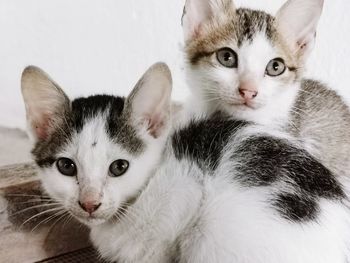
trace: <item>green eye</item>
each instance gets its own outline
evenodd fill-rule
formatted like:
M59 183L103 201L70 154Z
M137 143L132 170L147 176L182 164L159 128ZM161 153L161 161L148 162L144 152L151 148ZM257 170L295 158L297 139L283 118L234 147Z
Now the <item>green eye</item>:
M56 162L56 164L58 171L62 174L66 176L75 176L77 171L76 166L72 160L68 158L59 158Z
M286 69L286 66L284 60L281 58L274 58L276 59L272 59L268 64L266 68L266 74L272 77L275 77L280 75L284 73Z
M111 174L110 176L113 177L117 177L122 175L128 170L129 166L129 162L125 160L119 159L113 162L112 162L109 168L109 170Z
M236 52L231 49L226 47L221 49L216 52L216 57L220 64L228 68L237 68L238 66L238 60Z

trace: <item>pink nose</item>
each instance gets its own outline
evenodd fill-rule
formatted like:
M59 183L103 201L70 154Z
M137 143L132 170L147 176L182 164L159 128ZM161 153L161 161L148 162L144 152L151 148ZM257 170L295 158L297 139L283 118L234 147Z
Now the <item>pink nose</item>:
M96 204L96 203L91 202L87 202L81 203L79 200L79 204L82 209L90 214L90 215L98 209L101 205L101 203Z
M246 100L251 100L255 98L258 94L258 92L253 90L239 89L239 92L242 98L244 98Z

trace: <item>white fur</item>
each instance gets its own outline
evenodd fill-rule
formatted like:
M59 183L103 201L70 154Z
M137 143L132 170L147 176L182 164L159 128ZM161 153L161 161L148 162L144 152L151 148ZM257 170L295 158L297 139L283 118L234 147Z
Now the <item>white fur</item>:
M265 74L266 67L270 60L283 56L267 37L262 33L258 33L254 37L252 42L246 40L240 47L234 46L233 41L225 41L217 48L229 47L237 53L238 59L238 68L226 68L219 64L214 53L210 59L210 63L200 63L196 65L187 64L187 78L192 94L186 108L190 109L190 112L209 113L219 110L226 112L236 119L251 121L260 124L272 126L272 128L283 126L287 123L290 112L295 110L293 106L300 87L300 80L295 81L288 68L281 76L272 77ZM286 44L296 57L303 58L299 63L303 63L314 46L316 29L323 7L323 0L288 0L280 9L276 16L276 25ZM239 89L243 82L248 82L254 85L258 93L248 106L244 105L244 101L240 94ZM203 10L198 6L209 5L211 1L205 0L200 3L196 1L189 1L192 5L192 9L198 12L186 12L185 19L190 20L199 16L197 13ZM221 13L212 11L211 18L220 20ZM188 27L184 24L185 39ZM195 36L187 35L192 41Z
M239 63L238 69L226 68L217 63L215 53L211 59L213 65L200 65L192 67L188 64L187 75L187 79L192 90L193 95L188 107L201 114L205 112L211 113L217 110L222 110L228 113L236 119L251 121L259 124L279 126L283 125L287 122L290 111L293 105L301 84L292 82L289 83L281 82L281 78L288 77L288 68L282 76L272 77L265 75L265 69L270 60L280 56L263 33L259 33L254 38L252 43L246 42L238 49L232 46L231 48L237 52ZM239 87L241 82L246 80L255 83L258 94L256 98L252 101L251 107L244 106L239 91ZM230 43L224 43L221 45L230 47ZM199 107L192 107L193 103Z
M103 224L92 228L91 238L94 244L105 258L122 262L172 262L169 256L173 253L179 256L179 262L203 262L278 263L282 262L291 263L328 263L345 262L347 254L347 239L350 225L348 209L341 203L324 200L320 202L321 213L318 220L304 223L294 223L282 218L270 205L272 194L280 188L268 187L245 188L233 181L232 170L227 166L229 162L224 162L217 172L217 176L207 176L191 164L185 161L180 162L170 157L150 181L147 187L138 200L128 211L118 224ZM180 248L181 253L175 249Z
M234 178L234 163L229 161L232 152L244 138L253 133L264 133L266 128L257 126L240 131L241 135L228 146L226 153L215 175L209 176L188 160L178 161L170 154L161 154L165 141L148 142L147 152L138 157L132 156L117 144L110 141L104 129L105 116L99 116L84 125L82 132L74 136L71 145L62 152L62 156L73 158L78 166L78 186L75 178L63 176L53 168L45 170L41 174L44 187L52 197L62 202L66 209L91 228L91 240L103 258L113 261L124 262L172 262L174 256L179 256L179 262L201 262L278 263L282 262L291 263L343 263L347 254L347 244L350 223L348 210L341 202L324 200L320 202L320 214L318 220L304 223L294 223L282 218L270 205L273 194L281 189L280 185L265 187L242 187ZM101 198L102 205L96 212L94 220L78 206L79 191L84 187L93 187L102 193ZM131 165L127 173L119 178L108 177L108 165L114 160L120 158L130 160ZM116 217L115 213L128 196L138 196L137 201ZM275 136L288 138L288 136L276 131ZM162 155L163 157L160 167L155 170ZM91 149L91 143L96 142L96 146Z
M41 168L41 180L46 191L74 216L91 228L91 239L103 258L111 261L140 263L145 262L199 262L278 263L282 262L293 263L342 263L349 258L347 249L350 223L348 208L340 201L321 200L318 220L306 222L292 222L285 219L271 206L271 199L278 190L288 189L285 184L262 187L243 187L235 177L235 168L237 164L232 158L232 153L246 137L252 134L261 134L265 132L266 127L255 126L241 130L239 135L228 146L215 174L209 175L187 160L178 161L172 154L171 143L167 144L167 137L171 122L167 121L170 116L156 114L165 126L156 138L150 135L143 125L136 127L138 132L145 144L142 154L132 154L120 144L110 139L105 129L106 116L102 113L85 122L81 131L73 135L70 141L58 152L57 157L67 157L73 160L77 167L77 177L71 177L60 174L54 165L49 168ZM169 86L153 87L161 90L151 93L150 103L140 104L142 108L134 109L133 99L140 99L147 80L137 87L127 101L127 107L131 106L130 120L139 120L141 116L153 117L148 114L150 108L165 112L170 112L169 100L170 93L165 91ZM91 215L84 211L77 203L84 192L93 193L102 205ZM108 169L111 163L117 159L127 159L130 165L126 173L119 177L110 177ZM135 200L126 208L121 208L131 197ZM287 138L283 133L276 131L272 136ZM349 182L343 182L347 187Z
M65 157L74 160L78 170L77 177L67 177L59 173L55 166L43 170L41 174L41 179L46 190L53 198L62 202L65 209L73 214L81 221L89 225L103 222L112 219L120 205L128 199L134 196L144 185L159 160L163 148L163 144L158 142L148 144L145 153L139 156L134 156L117 144L111 141L105 131L105 118L100 116L85 124L82 131L74 136L71 143L57 157ZM78 203L81 192L88 192L97 193L100 197L99 201L101 205L98 210L94 212L92 219L86 211L82 210ZM112 162L119 159L124 159L130 162L129 168L125 175L116 178L109 176L109 167ZM92 147L93 142L96 142L96 146Z
M127 215L121 218L120 222L105 224L92 228L91 237L93 243L98 249L102 256L108 260L122 262L171 262L169 258L171 251L175 248L176 240L181 233L199 208L202 195L201 187L196 179L201 176L200 171L183 163L168 162L167 164L157 171L157 175L152 178L147 187L143 192L136 203L126 211Z
M106 124L108 109L91 119L83 120L84 124L82 130L77 133L70 135L70 139L55 156L56 160L60 158L69 158L76 164L76 176L63 176L58 170L55 163L48 168L42 168L40 175L44 187L51 196L62 204L64 208L81 221L89 225L93 225L113 219L118 208L136 195L146 183L160 159L169 130L171 126L170 117L171 74L167 66L162 63L157 63L148 69L130 95L126 100L123 113L130 123L127 125L133 125L139 138L145 143L142 154L132 154L114 141L106 134ZM27 106L27 116L31 133L33 129L47 130L47 124L41 120L43 116L51 120L55 118L64 120L65 114L70 114L61 110L70 111L70 101L64 93L49 77L46 73L35 67L29 67L24 70L22 77L22 88L24 100ZM109 169L112 162L119 159L128 160L129 168L123 176L115 177L111 176ZM86 198L101 206L91 215L80 207L79 202L83 202ZM54 129L62 129L57 125L44 132L48 135L44 139L37 136L35 142L49 138ZM32 120L38 116L41 118L33 124ZM40 109L35 111L31 108Z

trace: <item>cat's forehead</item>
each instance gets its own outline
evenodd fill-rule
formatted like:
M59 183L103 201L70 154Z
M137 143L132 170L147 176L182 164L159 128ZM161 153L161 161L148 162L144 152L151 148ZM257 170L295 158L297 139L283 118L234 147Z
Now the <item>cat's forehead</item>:
M120 118L122 114L124 107L124 98L120 97L116 97L107 95L96 95L85 98L81 98L75 99L72 103L71 109L71 113L73 120L74 129L79 133L83 129L84 125L92 119L98 116L103 116L107 119L111 114L116 119Z
M238 23L239 26L235 26L233 29L234 33L238 46L241 46L243 42L248 41L252 41L256 35L263 33L266 38L271 41L275 40L277 36L277 32L274 25L275 21L274 17L262 11L253 10L247 9L238 9L236 13L236 21L234 24Z
M189 55L189 59L192 64L196 64L201 58L210 55L218 49L230 44L239 48L247 43L252 43L257 36L264 36L267 42L272 43L278 43L278 35L275 23L275 18L265 12L241 8L236 10L236 12L223 18L213 23L209 26L203 28L203 36L187 44L187 52Z
M132 154L138 154L143 149L143 141L139 138L135 129L131 124L130 116L124 112L125 103L125 99L121 97L117 97L105 95L98 95L75 100L72 104L72 112L75 129L78 134L84 132L93 136L98 137L98 134L101 134L101 131L106 133L109 139L115 143L120 145Z
M80 98L73 101L70 112L66 112L65 121L59 127L55 127L55 131L49 139L45 141L39 141L34 148L33 153L38 164L42 166L50 165L60 153L65 152L67 149L82 148L87 150L96 147L99 142L103 142L103 145L107 145L106 140L111 145L116 144L132 155L139 155L145 147L145 143L138 135L135 128L131 124L128 113L126 115L124 110L125 104L125 99L121 97L117 97L105 95L97 95L84 98Z

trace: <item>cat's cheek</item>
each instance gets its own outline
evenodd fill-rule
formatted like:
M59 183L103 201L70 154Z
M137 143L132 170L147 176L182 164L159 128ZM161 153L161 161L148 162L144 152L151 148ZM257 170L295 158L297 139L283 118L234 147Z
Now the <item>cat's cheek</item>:
M117 178L107 178L107 183L103 192L102 208L106 208L107 210L113 207L115 208L112 210L117 210L123 200L122 199L122 194L123 196L122 190L119 183L115 179Z
M262 91L262 93L270 102L275 103L280 103L288 99L289 98L294 98L294 94L298 89L298 84L294 83L290 83L290 76L281 77L273 78L266 76L264 81L264 85L265 87Z
M239 82L239 76L235 69L224 68L220 66L216 68L210 69L204 78L207 85L207 87L203 89L203 92L207 94L206 97L207 99L213 96L224 100L228 103L237 103L240 99L239 93L238 91L240 83ZM200 83L197 84L200 85Z
M39 173L40 178L43 186L47 193L52 197L61 201L65 201L66 204L68 200L72 200L77 194L79 190L79 187L76 182L75 177L71 177L63 176L53 169L45 169Z
M228 68L218 65L215 68L211 65L199 65L199 66L188 69L187 76L190 83L189 87L197 94L207 99L213 96L218 97L237 99L239 83L239 75L236 69Z

